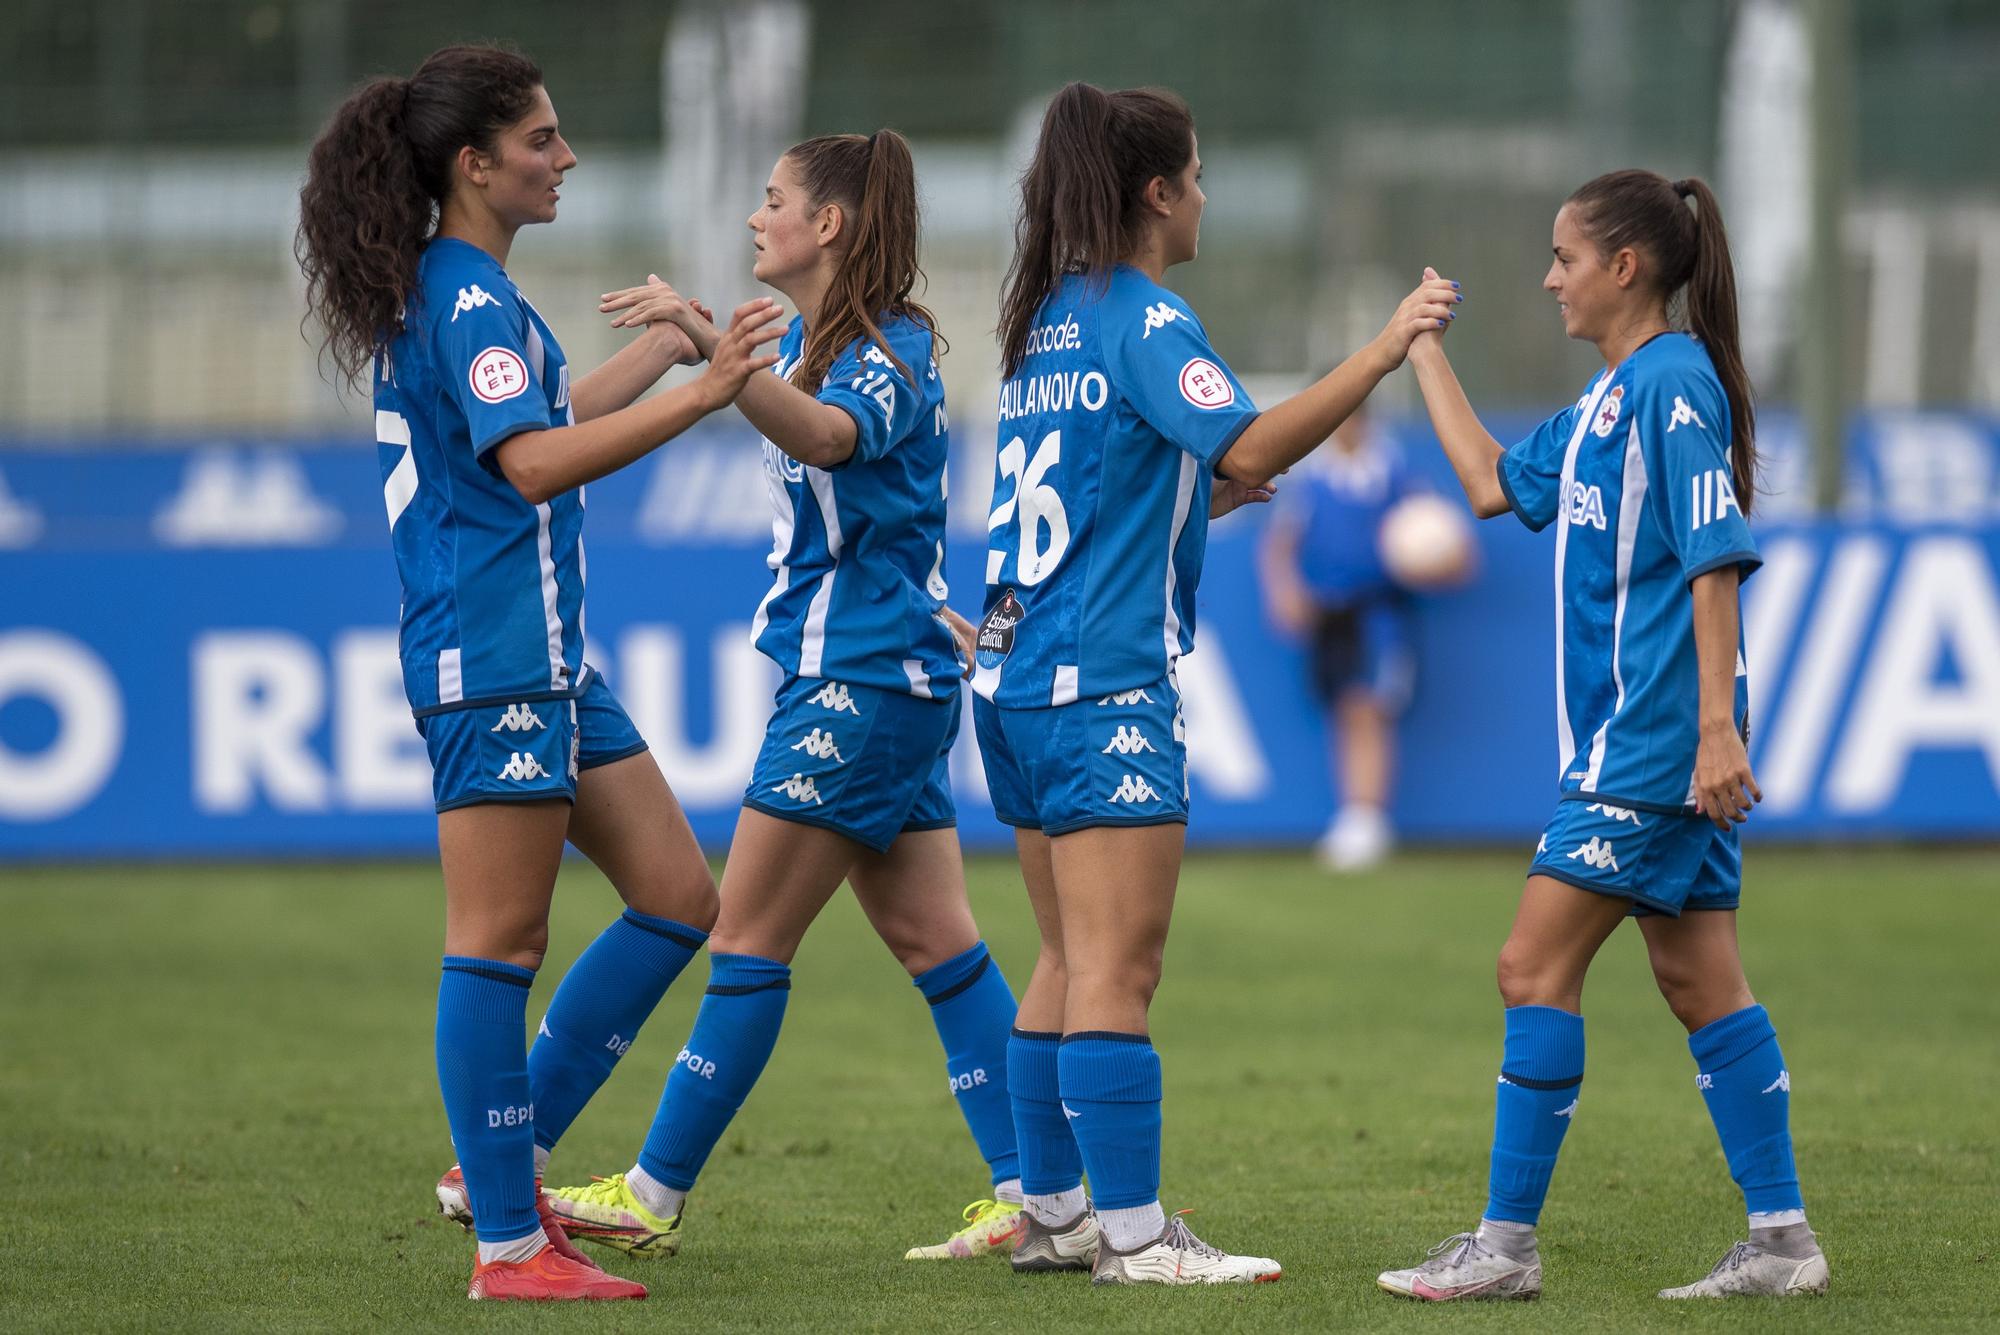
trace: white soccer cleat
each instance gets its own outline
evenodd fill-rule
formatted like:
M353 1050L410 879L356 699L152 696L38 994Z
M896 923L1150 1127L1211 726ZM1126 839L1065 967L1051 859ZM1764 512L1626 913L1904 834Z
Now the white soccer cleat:
M1156 1284L1179 1285L1227 1283L1264 1283L1278 1280L1283 1273L1278 1263L1272 1259L1231 1255L1201 1241L1187 1227L1180 1212L1170 1219L1161 1235L1127 1253L1115 1250L1106 1239L1100 1241L1092 1276L1093 1284Z
M1098 1256L1102 1235L1094 1212L1087 1207L1066 1224L1053 1227L1041 1225L1028 1210L1022 1211L1023 1231L1010 1259L1013 1270L1026 1273L1092 1270Z
M1360 806L1343 807L1315 845L1315 853L1322 865L1335 872L1350 873L1371 869L1385 860L1393 848L1393 835L1385 814L1378 809Z
M1475 1233L1462 1233L1446 1239L1428 1252L1429 1259L1415 1268L1383 1272L1378 1277L1378 1286L1389 1293L1422 1301L1493 1300L1533 1300L1541 1295L1541 1267L1539 1262L1523 1263L1504 1256L1480 1241Z
M1803 1259L1782 1257L1746 1241L1735 1244L1704 1279L1688 1285L1661 1290L1658 1295L1662 1299L1722 1298L1744 1296L1788 1297L1825 1295L1830 1284L1826 1256L1816 1249L1812 1255Z

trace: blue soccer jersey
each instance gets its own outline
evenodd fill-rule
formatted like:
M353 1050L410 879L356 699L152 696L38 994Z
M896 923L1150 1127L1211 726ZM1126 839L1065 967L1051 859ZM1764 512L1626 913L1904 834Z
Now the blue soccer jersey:
M492 256L464 241L440 237L427 245L407 308L404 329L377 359L373 381L378 451L393 546L403 587L400 652L407 695L417 715L488 704L572 697L583 686L583 493L580 489L531 505L500 472L492 450L513 434L571 424L569 370L554 336Z
M948 591L943 574L948 424L930 328L911 318L892 318L880 326L888 344L916 382L911 384L872 340L858 340L835 357L815 397L852 416L856 428L855 453L832 470L803 466L766 441L765 471L774 511L773 584L758 608L751 631L757 647L791 676L829 679L932 698L947 698L957 690L959 670L954 640L940 613ZM782 342L773 373L788 377L804 352L803 320L795 317Z
M1081 273L1064 277L1038 311L1021 366L1001 387L995 485L989 523L985 606L973 683L976 693L1004 708L1045 708L1147 686L1162 679L1193 645L1195 594L1204 556L1214 466L1258 413L1241 384L1212 349L1200 322L1181 298L1130 267L1120 265L1104 281Z
M1643 810L1678 813L1690 806L1697 746L1698 676L1689 581L1705 572L1733 565L1745 579L1761 563L1733 488L1728 452L1732 425L1725 392L1703 347L1687 335L1671 333L1654 338L1596 380L1578 403L1549 419L1501 457L1497 475L1511 507L1532 530L1556 523L1557 713L1561 793ZM1739 727L1747 727L1747 682L1739 629L1735 709Z
M1297 569L1303 583L1316 602L1329 607L1352 604L1391 595L1396 589L1380 557L1378 538L1382 520L1394 504L1417 489L1397 447L1371 435L1359 449L1349 452L1332 445L1317 450L1292 469L1288 479L1294 488L1289 500L1298 513Z

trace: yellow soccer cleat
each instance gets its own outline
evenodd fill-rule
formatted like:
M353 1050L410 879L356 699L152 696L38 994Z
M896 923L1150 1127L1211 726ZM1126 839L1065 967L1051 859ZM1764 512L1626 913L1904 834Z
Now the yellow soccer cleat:
M594 1178L589 1185L548 1189L545 1198L562 1229L572 1238L614 1248L639 1258L671 1258L679 1249L682 1214L664 1219L648 1211L628 1186L623 1172L609 1177Z
M1020 1203L981 1199L967 1206L961 1214L966 1224L941 1244L915 1247L907 1251L904 1259L969 1259L988 1254L1011 1255L1023 1235L1026 1216Z

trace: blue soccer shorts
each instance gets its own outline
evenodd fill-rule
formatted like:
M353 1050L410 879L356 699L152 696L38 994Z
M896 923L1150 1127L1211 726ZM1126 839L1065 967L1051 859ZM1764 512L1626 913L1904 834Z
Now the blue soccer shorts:
M1704 816L1637 811L1583 798L1561 801L1541 837L1528 874L1546 876L1593 892L1632 901L1634 917L1655 914L1678 916L1684 911L1737 909L1741 879L1741 848L1738 830L1720 831Z
M878 852L886 851L900 833L955 827L956 811L949 784L948 756L959 727L959 703L955 689L938 699L814 678L788 677L776 693L775 706L743 805L784 820L829 828Z
M647 746L600 673L587 668L587 683L579 697L466 708L417 718L416 724L426 743L432 765L434 799L438 812L481 803L574 798L578 773L646 751Z
M975 730L996 815L1001 822L1017 828L1038 829L1052 837L1091 827L1187 823L1190 795L1180 694L1171 673L1148 686L1049 708L1003 709L982 698L975 702Z

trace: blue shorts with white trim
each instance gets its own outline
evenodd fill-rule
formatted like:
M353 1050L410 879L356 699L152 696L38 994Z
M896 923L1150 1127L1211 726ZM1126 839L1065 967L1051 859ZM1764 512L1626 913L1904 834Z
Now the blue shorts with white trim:
M1091 827L1187 823L1189 808L1189 781L1179 692L1171 673L1146 687L1047 708L1006 709L983 698L974 700L975 730L997 819L1016 828L1038 829L1052 837Z
M776 692L775 706L743 805L780 819L829 828L878 852L886 851L900 833L955 827L956 811L949 784L948 756L959 727L959 701L955 688L937 699L822 679L790 676Z
M1528 874L1546 876L1593 892L1631 901L1633 916L1656 914L1678 916L1685 911L1737 909L1741 882L1741 848L1738 830L1719 831L1705 816L1663 814L1620 807L1583 796L1561 801L1542 835Z
M470 707L417 717L416 725L426 744L433 770L434 799L438 812L481 803L559 798L574 801L577 773L643 752L648 748L601 674L590 668L586 686L579 697Z

